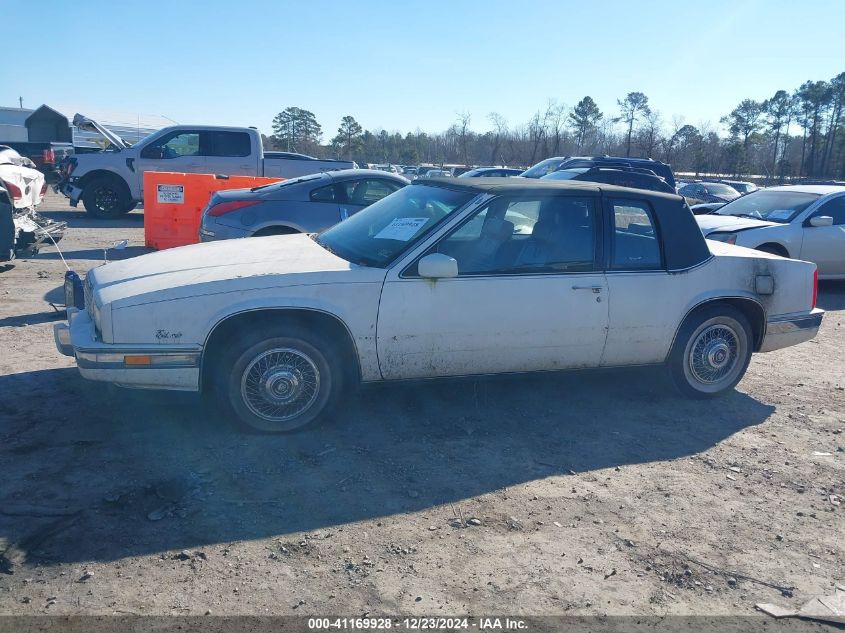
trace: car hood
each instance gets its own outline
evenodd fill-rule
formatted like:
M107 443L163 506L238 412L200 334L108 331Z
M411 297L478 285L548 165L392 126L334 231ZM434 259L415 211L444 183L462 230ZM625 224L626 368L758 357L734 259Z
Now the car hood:
M96 121L78 113L73 118L72 122L74 126L83 131L94 133L98 133L110 142L116 149L126 149L130 146L118 136L104 127Z
M779 226L779 223L750 218L715 214L707 214L694 217L705 235L715 231L726 232L740 231L749 229Z
M219 241L175 248L108 264L89 271L86 285L90 284L99 304L113 303L115 308L223 292L240 292L252 289L324 283L335 280L340 276L349 281L372 281L384 278L385 270L355 265L326 251L305 234L295 234Z

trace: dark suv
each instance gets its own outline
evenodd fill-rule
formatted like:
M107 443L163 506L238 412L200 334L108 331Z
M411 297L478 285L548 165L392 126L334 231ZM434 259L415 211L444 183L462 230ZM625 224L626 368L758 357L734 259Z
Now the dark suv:
M673 172L670 165L650 159L623 157L599 156L591 157L560 157L550 158L538 163L521 174L522 177L533 178L540 178L552 172L567 169L600 167L613 168L632 168L649 170L666 181L672 187L673 192L676 185Z
M552 172L542 177L543 180L574 180L610 184L618 186L668 193L676 193L674 188L667 183L665 179L646 169L619 167L612 168L608 167L593 167L589 168L579 168L565 169Z

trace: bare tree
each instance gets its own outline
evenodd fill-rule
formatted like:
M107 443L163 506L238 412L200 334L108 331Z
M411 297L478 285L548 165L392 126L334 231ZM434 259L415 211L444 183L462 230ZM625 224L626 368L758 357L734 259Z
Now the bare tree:
M631 92L623 99L617 101L621 114L620 120L626 123L628 127L627 136L626 156L630 156L633 130L635 122L642 116L649 114L650 110L647 96L641 92Z

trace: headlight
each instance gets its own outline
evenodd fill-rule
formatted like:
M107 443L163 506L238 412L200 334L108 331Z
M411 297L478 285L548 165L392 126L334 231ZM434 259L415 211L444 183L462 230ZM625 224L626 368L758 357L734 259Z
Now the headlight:
M735 245L737 240L737 233L712 233L708 235L707 234L706 239L723 242Z

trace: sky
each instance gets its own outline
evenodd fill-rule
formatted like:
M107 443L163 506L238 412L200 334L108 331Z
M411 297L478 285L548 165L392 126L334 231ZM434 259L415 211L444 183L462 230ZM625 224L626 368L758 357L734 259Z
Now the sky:
M323 129L325 142L332 139L343 115L353 115L365 129L442 132L467 111L473 130L490 130L488 114L496 111L512 125L521 125L552 99L571 107L586 94L592 96L606 116L618 116L616 101L630 91L642 91L667 123L680 116L686 123L717 122L744 98L765 99L780 89L791 91L807 80L827 80L845 70L845 0L617 1L516 2L512 0L340 1L107 0L37 3L27 0L2 0L5 61L0 90L0 105L34 107L46 103L71 116L75 111L113 111L161 115L181 123L255 126L269 135L273 116L290 105L312 110ZM23 65L18 72L9 67L16 59Z

